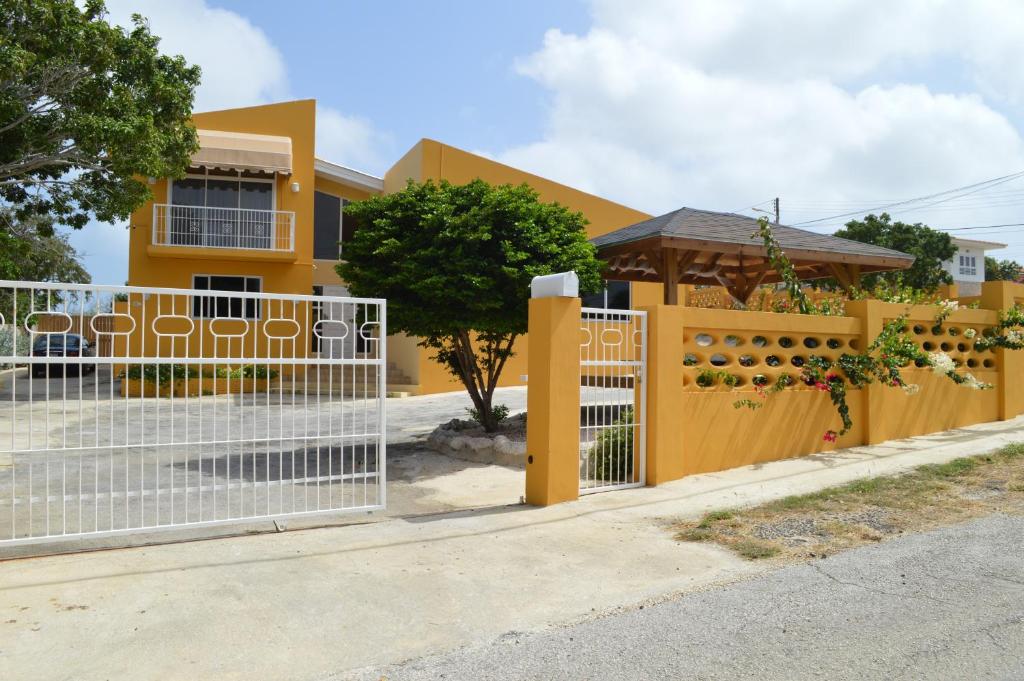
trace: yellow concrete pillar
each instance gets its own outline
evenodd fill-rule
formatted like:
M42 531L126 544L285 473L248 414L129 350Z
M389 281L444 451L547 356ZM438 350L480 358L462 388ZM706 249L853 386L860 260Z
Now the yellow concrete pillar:
M683 323L686 307L675 305L655 305L641 307L648 315L647 323L646 448L646 485L654 485L684 477L685 463L682 432L683 407L682 398L684 372Z
M876 300L866 299L846 302L846 316L859 318L861 322L861 329L857 351L864 351L873 340L881 333L884 323L882 310L884 303ZM863 435L864 444L877 444L887 439L882 427L881 400L872 399L873 395L887 387L872 384L860 389L862 403Z
M581 302L579 298L551 297L529 300L529 348L528 361L526 503L542 506L578 499L579 494L580 355L581 331Z
M1011 419L1024 412L1024 351L997 348L996 358L999 369L999 383L996 387L999 394L999 420ZM983 282L980 303L980 308L1000 311L1013 307L1017 299L1024 298L1024 285L1006 281Z

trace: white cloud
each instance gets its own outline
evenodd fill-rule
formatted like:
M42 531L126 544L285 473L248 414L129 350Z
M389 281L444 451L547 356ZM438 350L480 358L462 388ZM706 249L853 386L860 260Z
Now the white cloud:
M318 157L365 172L382 175L391 161L389 154L393 146L393 139L388 135L378 130L368 121L358 117L348 116L330 107L320 106L317 111L316 152Z
M787 198L836 202L910 197L1024 169L1024 147L1019 130L991 105L990 89L998 89L1005 101L1024 100L1024 42L1007 39L1024 19L1024 5L983 0L973 4L933 2L877 3L710 0L681 3L671 0L624 3L600 0L594 6L592 28L582 36L549 30L540 50L517 63L517 68L551 92L551 106L543 139L496 154L498 159L658 214L685 205L730 211L773 196L782 196L784 222L787 216ZM979 92L942 92L943 82L920 82L883 86L862 83L893 82L891 73L927 72L950 58L969 68ZM816 216L808 213L788 216L792 222Z
M227 10L211 7L202 0L108 0L111 23L129 27L132 13L138 13L147 18L153 33L161 38L160 48L163 53L183 55L187 61L202 66L202 82L197 91L195 111L205 111L259 104L286 98L288 91L287 75L283 57L262 30L240 15Z

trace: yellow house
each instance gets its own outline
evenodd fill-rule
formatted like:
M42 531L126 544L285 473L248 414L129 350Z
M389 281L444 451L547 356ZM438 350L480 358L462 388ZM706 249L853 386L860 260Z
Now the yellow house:
M149 178L155 199L135 212L130 220L129 285L138 286L312 295L347 295L347 289L334 268L349 237L341 212L345 202L402 189L409 180L445 179L458 185L479 178L493 184L525 182L538 191L543 201L555 201L582 212L589 221L588 232L591 238L650 217L644 213L433 140L422 139L379 178L318 157L315 150L316 100L299 101L195 114L193 118L201 145L186 176L179 180ZM398 335L388 339L388 388L422 394L461 389L459 384L411 338ZM620 282L588 304L633 307L660 302L662 292L657 284ZM522 337L503 373L501 385L521 385L525 381L528 340ZM308 329L302 329L296 343L315 355L317 348L310 341Z

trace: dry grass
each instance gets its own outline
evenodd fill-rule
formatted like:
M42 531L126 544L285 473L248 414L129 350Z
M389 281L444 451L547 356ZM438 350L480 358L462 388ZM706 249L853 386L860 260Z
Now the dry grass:
M907 532L922 531L997 512L1024 514L1024 444L1014 444L984 455L922 466L902 475L863 479L810 494L788 497L753 508L710 512L698 521L678 524L676 538L682 541L716 542L751 560L775 558L781 561L823 556L867 543L876 542Z

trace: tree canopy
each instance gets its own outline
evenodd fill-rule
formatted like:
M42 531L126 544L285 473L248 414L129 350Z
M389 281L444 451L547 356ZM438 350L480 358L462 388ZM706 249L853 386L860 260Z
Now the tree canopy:
M482 424L489 430L497 426L490 399L516 338L527 331L529 284L533 277L563 271L576 271L583 293L601 289L600 264L586 237L584 216L556 203L543 203L528 184L493 186L479 179L465 185L410 181L402 191L346 205L345 220L355 220L356 230L337 269L353 295L388 299L388 330L416 336L467 388Z
M79 229L92 217L106 222L125 218L151 196L147 185L135 176L181 176L198 144L190 119L195 89L200 79L200 68L188 65L182 57L161 55L158 50L159 39L151 34L143 18L134 14L131 31L108 24L102 0L3 0L0 4L0 201L15 210L20 220L42 215Z
M55 232L45 218L38 217L27 223L19 222L15 216L16 210L0 206L0 279L35 281L53 281L87 283L92 279L79 260L78 254L68 241L67 235Z
M862 220L849 221L835 236L892 249L916 256L914 264L905 270L866 275L862 278L862 285L869 290L874 288L881 278L888 283L931 292L943 284L951 283L952 278L942 267L943 262L953 257L957 250L949 234L929 227L921 223L910 224L892 220L888 214L883 213L879 216L869 215Z
M1017 261L1006 259L1002 261L990 256L985 256L985 281L992 281L1004 280L1011 281L1019 281L1024 275L1024 269Z

